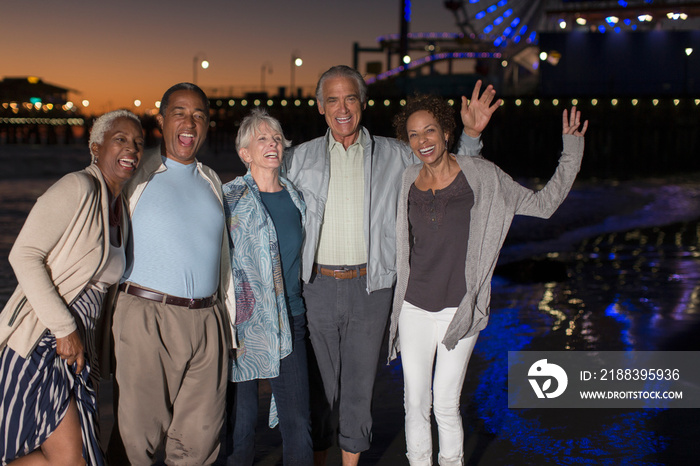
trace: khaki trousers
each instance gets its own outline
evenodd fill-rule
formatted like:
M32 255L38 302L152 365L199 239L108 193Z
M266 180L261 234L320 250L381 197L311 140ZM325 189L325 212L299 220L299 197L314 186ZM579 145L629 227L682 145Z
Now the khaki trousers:
M166 465L199 466L213 463L218 453L220 431L224 421L228 354L220 314L217 306L201 309L192 309L155 302L120 292L115 307L113 328L116 362L116 378L119 389L118 412L118 427L130 463L135 466L151 465L163 451Z

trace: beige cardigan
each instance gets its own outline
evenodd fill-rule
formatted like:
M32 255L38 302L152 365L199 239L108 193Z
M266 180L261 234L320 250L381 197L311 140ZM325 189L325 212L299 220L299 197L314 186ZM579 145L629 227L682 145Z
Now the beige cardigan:
M109 251L108 190L100 171L96 166L92 165L83 170L66 175L53 185L37 200L15 242L9 256L9 260L18 281L18 286L0 315L0 352L7 344L22 357L28 357L48 328L58 338L65 337L78 328L68 308L106 262ZM122 215L122 232L128 232L128 215Z

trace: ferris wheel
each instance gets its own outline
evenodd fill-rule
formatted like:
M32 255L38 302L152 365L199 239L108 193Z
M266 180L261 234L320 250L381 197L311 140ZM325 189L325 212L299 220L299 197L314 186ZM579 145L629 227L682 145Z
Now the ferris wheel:
M408 70L429 66L434 62L467 59L506 59L531 72L536 72L538 61L536 47L538 32L546 24L546 0L444 0L443 5L454 14L461 33L438 32L424 33L407 33L404 38L399 34L389 34L378 38L382 50L388 51L389 63L392 56L403 58L409 50L426 56L401 62L395 67L387 65L387 70L367 79L369 83L399 75ZM354 63L357 64L357 51ZM403 41L404 49L400 45Z
M457 25L464 35L500 48L512 47L523 42L536 43L539 32L577 29L597 33L633 31L697 29L700 12L700 5L695 0L444 0L443 5L455 15Z
M454 14L459 28L465 36L482 43L486 46L507 49L519 49L524 44L536 43L538 31L545 23L545 1L539 0L444 0L444 6Z
M447 74L452 74L452 63L461 60L475 62L481 73L500 77L506 89L508 85L521 89L536 83L542 59L556 65L561 55L557 50L540 51L540 38L544 39L545 33L558 32L567 33L618 34L633 31L653 31L661 29L700 29L700 4L694 0L454 0L443 0L443 6L454 14L459 33L447 32L410 33L404 14L401 33L382 36L377 39L380 45L377 49L354 48L354 63L357 69L359 51L386 52L387 60L386 72L369 72L368 84L415 71L420 75L421 69L428 68L431 75L439 61L448 63ZM403 0L403 7L410 9L410 0ZM398 66L393 65L392 57L400 60Z

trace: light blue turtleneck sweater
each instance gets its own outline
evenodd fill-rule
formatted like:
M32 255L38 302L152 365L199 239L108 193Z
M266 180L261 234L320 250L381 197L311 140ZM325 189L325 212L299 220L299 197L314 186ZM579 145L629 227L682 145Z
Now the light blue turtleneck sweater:
M168 294L188 298L200 298L213 295L218 288L222 233L224 226L224 216L222 206L208 181L199 174L195 163L184 165L169 159L163 159L167 170L154 174L140 198L133 214L126 270L124 280Z

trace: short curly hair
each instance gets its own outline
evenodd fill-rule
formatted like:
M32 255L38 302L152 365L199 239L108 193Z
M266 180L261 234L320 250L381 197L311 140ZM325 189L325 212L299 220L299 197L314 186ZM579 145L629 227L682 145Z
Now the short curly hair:
M395 116L393 121L393 125L396 131L396 138L401 141L408 143L407 121L412 114L418 111L424 110L430 113L436 120L443 132L449 134L449 138L447 148L452 147L456 125L454 109L443 99L434 95L416 95L408 98L407 102L400 113Z

